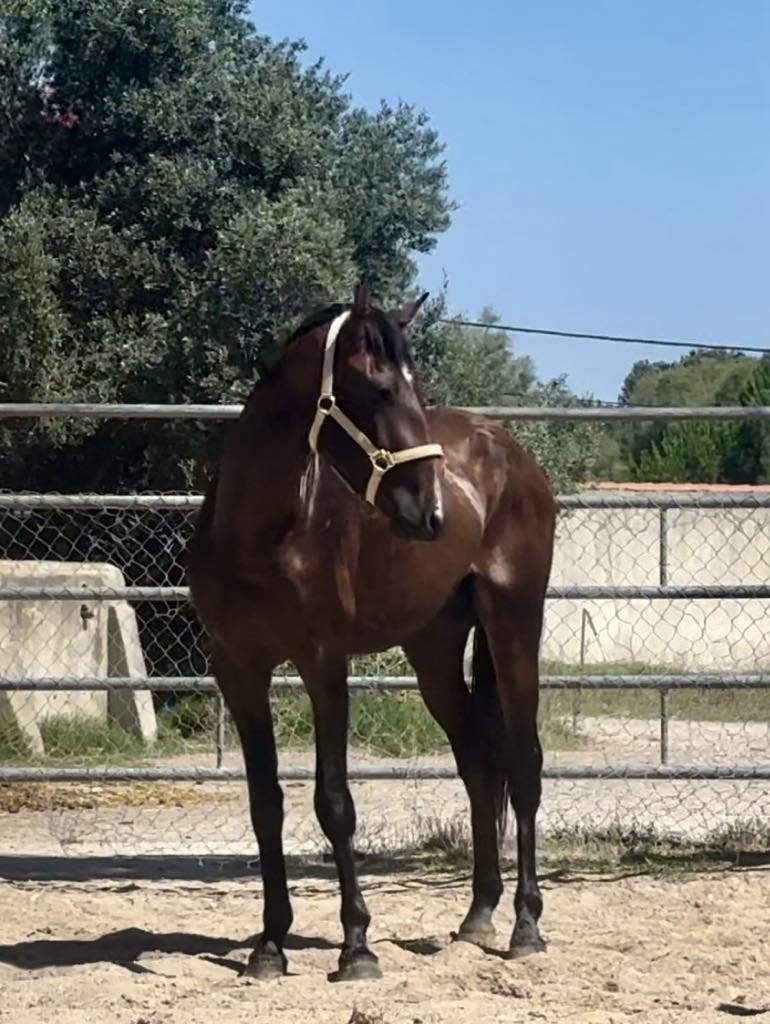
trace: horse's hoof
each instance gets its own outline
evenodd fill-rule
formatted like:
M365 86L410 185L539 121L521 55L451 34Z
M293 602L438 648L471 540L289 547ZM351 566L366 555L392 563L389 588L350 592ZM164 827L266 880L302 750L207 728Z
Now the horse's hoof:
M457 942L464 942L485 949L494 946L497 936L496 928L491 924L467 928L462 926L459 931L451 935L452 941Z
M243 971L243 975L257 980L264 981L282 977L287 973L288 963L286 957L275 943L269 942L254 949Z
M517 937L515 933L509 949L508 956L511 959L519 959L537 953L544 953L546 950L546 944L537 932L531 933Z
M351 959L341 958L338 969L329 976L329 980L333 982L352 981L363 981L378 980L382 978L382 973L377 958L371 953L357 955Z
M531 915L525 912L519 916L514 928L509 947L509 957L514 958L520 958L534 953L545 952L546 944L541 936L536 919Z

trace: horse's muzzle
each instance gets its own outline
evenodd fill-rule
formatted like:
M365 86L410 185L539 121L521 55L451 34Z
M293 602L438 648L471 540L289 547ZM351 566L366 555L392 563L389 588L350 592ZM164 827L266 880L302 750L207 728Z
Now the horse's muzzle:
M438 540L444 533L445 521L443 509L432 501L428 503L420 503L408 492L396 489L394 496L395 513L392 522L393 530L396 535L404 539L428 541Z

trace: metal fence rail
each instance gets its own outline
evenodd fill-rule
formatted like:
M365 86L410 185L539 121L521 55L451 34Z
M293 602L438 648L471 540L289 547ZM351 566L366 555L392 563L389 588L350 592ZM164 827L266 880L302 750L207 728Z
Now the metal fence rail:
M91 768L85 767L31 768L5 768L0 775L0 782L128 782L132 781L185 782L243 781L247 777L241 768L156 768L152 767L130 768ZM721 767L626 765L620 766L597 765L581 767L542 768L545 779L664 780L718 780L759 781L770 780L770 768L749 765L726 768ZM350 765L348 777L351 781L442 780L457 778L455 767L429 764L372 766ZM279 779L291 782L314 782L315 768L279 768Z
M726 492L629 494L585 493L558 496L561 535L556 548L573 553L553 579L547 595L547 639L542 679L547 780L556 787L576 784L623 786L628 808L641 806L652 821L652 799L678 801L686 818L684 786L708 819L717 800L734 800L734 819L770 811L770 701L770 631L763 627L770 609L770 494ZM0 558L115 564L123 573L124 585L104 586L78 580L19 584L0 578L0 612L69 616L75 623L81 602L82 634L67 633L66 644L84 643L94 611L129 605L136 616L147 669L77 672L58 668L58 650L40 651L40 664L17 670L0 660L0 671L0 784L135 784L230 783L243 781L239 750L214 679L209 675L179 556L203 497L198 494L0 494ZM414 781L423 784L456 780L455 768L415 710L417 682L406 665L388 655L353 663L349 683L358 719L350 777L361 782ZM35 755L9 745L3 731L3 701L57 701L68 695L126 700L151 693L157 713L175 722L174 745L139 748L118 735L115 748L72 750L79 726L60 730L55 718L44 724L46 751ZM770 408L532 409L518 407L473 410L498 419L561 422L666 420L770 420ZM54 417L221 420L239 416L241 406L5 405L0 405L1 420ZM286 782L307 782L314 777L313 765L304 763L307 726L302 683L289 667L275 675L273 687L284 735L294 753L280 772ZM586 810L572 810L570 790L557 788L556 813L581 823ZM610 527L621 539L617 550L601 536ZM0 617L0 655L9 621ZM667 647L684 652L681 665ZM199 762L212 753L214 764Z
M665 407L661 406L630 406L608 407L580 406L560 407L482 406L478 407L458 407L470 413L496 419L515 421L576 422L585 420L626 422L650 420L673 421L709 420L770 420L770 407L762 406ZM242 413L242 404L223 405L209 404L103 404L50 402L46 403L0 403L0 419L61 418L86 419L129 419L218 420L235 419Z

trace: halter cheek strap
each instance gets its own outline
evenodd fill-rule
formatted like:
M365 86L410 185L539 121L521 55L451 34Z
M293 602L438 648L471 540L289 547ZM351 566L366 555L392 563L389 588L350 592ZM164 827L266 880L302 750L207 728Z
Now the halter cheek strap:
M325 341L321 388L315 416L308 437L309 445L314 452L318 452L318 441L323 426L327 418L332 418L366 454L372 464L364 496L369 504L374 505L380 484L386 473L395 466L408 462L426 458L444 457L442 446L438 444L427 444L394 451L376 447L370 440L337 405L334 393L334 363L337 340L341 329L350 316L350 311L345 311L337 316L331 324Z

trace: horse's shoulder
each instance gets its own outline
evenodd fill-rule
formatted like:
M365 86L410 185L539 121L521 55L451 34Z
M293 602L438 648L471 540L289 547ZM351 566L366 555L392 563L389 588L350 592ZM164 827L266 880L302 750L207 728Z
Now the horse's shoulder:
M504 424L490 417L457 408L436 408L429 409L429 422L432 437L444 446L453 471L472 481L479 490L492 498L495 505L507 494L514 496L518 505L525 499L532 501L546 514L553 503L552 489L546 475L534 454L518 440L514 431Z

